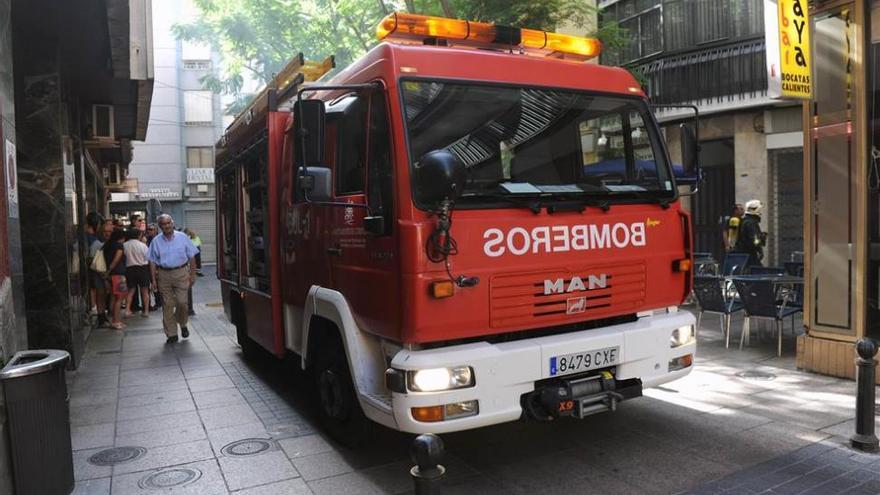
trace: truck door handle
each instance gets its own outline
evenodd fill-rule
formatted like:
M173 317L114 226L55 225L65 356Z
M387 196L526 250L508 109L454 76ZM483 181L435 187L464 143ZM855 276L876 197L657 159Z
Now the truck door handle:
M335 255L338 256L342 254L342 248L337 246L338 247L331 247L326 249L326 252L331 255Z

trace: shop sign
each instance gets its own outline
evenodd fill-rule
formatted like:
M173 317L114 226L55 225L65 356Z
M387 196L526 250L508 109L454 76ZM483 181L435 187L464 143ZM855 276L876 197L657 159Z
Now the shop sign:
M808 0L764 0L766 48L768 79L768 93L771 98L784 99L811 99L813 86L811 68L810 29Z
M176 191L173 191L169 188L152 188L144 192L140 192L138 196L141 199L158 198L162 198L166 199L171 198L180 198L181 196L180 192Z
M214 168L187 168L187 184L212 184L215 182L214 177Z

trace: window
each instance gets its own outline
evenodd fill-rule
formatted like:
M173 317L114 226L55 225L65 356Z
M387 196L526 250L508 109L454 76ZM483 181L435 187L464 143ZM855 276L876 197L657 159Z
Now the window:
M184 91L184 119L186 125L204 125L208 126L213 125L213 93L210 91Z
M213 157L213 151L212 147L187 147L187 168L214 168Z
M338 137L337 156L335 172L337 195L347 195L360 193L364 192L366 142L365 123L367 108L367 99L352 95L334 102L329 107L330 115L337 121Z
M371 98L369 137L369 148L370 158L368 168L368 203L374 215L382 215L385 219L385 235L389 234L392 226L393 199L392 180L392 163L390 133L388 125L387 110L384 92L375 92Z

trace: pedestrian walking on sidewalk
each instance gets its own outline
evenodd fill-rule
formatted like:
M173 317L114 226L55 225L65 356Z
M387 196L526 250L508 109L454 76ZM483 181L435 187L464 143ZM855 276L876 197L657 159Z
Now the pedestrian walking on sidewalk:
M126 316L133 316L134 300L136 295L140 294L141 317L148 317L150 302L150 292L151 278L149 266L146 256L148 250L143 231L136 229L129 229L126 233L127 241L123 244L126 263L126 280L129 291L126 301Z
M111 308L111 327L118 330L125 328L125 324L121 321L121 309L122 303L126 297L128 290L125 278L126 268L123 241L125 237L125 233L123 229L119 228L114 228L108 239L102 247L102 251L110 278L111 293L112 297Z
M186 234L174 230L174 220L169 214L162 214L157 218L161 234L154 238L150 245L147 258L149 262L153 285L158 288L163 300L163 325L168 343L178 342L178 325L180 328L180 336L186 338L190 335L187 327L188 317L188 291L195 282L195 257L197 250Z

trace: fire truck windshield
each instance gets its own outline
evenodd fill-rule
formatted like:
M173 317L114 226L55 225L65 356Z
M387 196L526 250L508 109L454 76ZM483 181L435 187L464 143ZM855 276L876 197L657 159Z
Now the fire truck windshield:
M468 183L459 205L479 207L506 198L533 195L543 197L588 197L606 199L669 201L675 197L673 181L660 141L660 136L644 102L640 99L558 89L525 88L497 85L417 80L405 80L401 82L411 165L417 166L419 158L432 150L445 149L457 156L467 167Z

